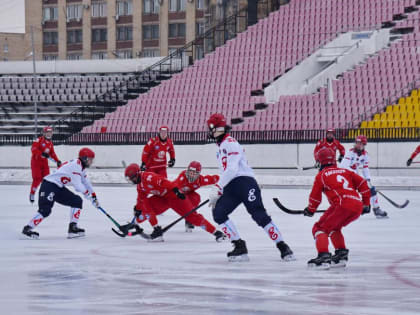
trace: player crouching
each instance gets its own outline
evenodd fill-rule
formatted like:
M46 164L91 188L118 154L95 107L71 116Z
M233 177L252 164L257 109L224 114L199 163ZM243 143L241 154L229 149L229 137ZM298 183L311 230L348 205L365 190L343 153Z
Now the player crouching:
M368 186L367 181L357 174L346 169L336 167L335 152L328 148L323 148L317 152L317 160L321 163L320 171L316 177L309 199L309 205L304 211L305 216L313 216L322 199L322 191L326 195L331 206L327 210L313 227L312 232L316 242L316 246L318 253L317 257L308 261L308 267L315 267L321 269L328 269L331 267L345 266L348 259L348 252L341 229L358 218L362 214L370 212L370 190ZM329 243L329 237L335 249L335 255L332 256L328 249Z
M91 184L86 175L85 169L90 167L94 159L95 155L93 151L88 148L82 148L79 152L78 159L73 160L63 163L59 169L54 173L44 177L40 188L38 201L39 209L35 215L23 229L22 233L28 238L39 239L39 233L32 230L37 226L47 217L50 215L53 206L55 202L70 207L70 221L68 229L68 238L73 238L85 236L85 230L77 226L82 208L82 198L69 190L64 186L71 185L79 192L83 193L84 197L92 202L95 207L99 207L99 203Z

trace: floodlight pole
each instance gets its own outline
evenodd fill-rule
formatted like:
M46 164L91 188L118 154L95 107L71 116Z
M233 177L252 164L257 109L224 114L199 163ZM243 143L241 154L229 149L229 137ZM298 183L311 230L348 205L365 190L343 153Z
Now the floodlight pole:
M35 59L35 53L34 40L33 27L32 24L30 28L31 30L31 38L32 54L33 68L34 84L34 88L36 92L37 90L38 85L37 82L36 66ZM35 139L37 138L38 134L37 135L38 129L38 116L37 111L38 107L37 100L37 91L34 96L34 110L35 130Z

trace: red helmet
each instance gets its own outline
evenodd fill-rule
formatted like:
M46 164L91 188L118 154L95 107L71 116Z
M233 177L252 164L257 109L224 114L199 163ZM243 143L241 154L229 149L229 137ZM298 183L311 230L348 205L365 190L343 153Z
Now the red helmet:
M322 147L316 154L316 160L320 163L321 167L323 165L336 165L336 156L335 152L331 149L326 147Z
M159 132L160 131L164 130L169 131L169 130L168 126L162 126L159 128Z
M93 158L91 159L95 158L95 153L90 149L86 147L84 148L82 148L79 152L79 158L83 159L84 158Z
M367 145L367 137L364 135L360 135L356 137L355 142L360 142L364 145Z
M328 128L326 131L326 133L333 133L334 135L335 131L333 128Z
M53 130L53 128L49 126L47 126L43 128L43 133L50 132L54 131Z
M129 181L133 183L138 184L140 181L140 175L139 177L140 171L140 167L138 164L134 163L128 165L125 170L125 178Z
M192 161L188 166L187 170L192 170L197 172L201 172L202 167L200 163L201 162L196 161Z
M226 119L223 114L219 113L215 113L214 115L213 113L207 121L207 124L210 129L221 127L226 127L227 123L226 124Z

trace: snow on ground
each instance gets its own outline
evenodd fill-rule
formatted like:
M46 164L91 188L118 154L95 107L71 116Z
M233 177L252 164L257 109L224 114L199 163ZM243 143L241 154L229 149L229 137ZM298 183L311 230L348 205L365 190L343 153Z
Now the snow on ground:
M404 209L396 209L381 198L382 207L389 213L390 220L378 220L370 213L343 230L350 252L350 260L347 269L323 271L308 270L305 262L316 255L310 228L317 219L285 214L276 208L270 198L278 197L290 208L303 208L307 203L308 189L263 189L264 203L298 258L296 262L282 262L278 251L262 229L257 227L243 208L237 208L232 217L248 246L250 263L228 263L225 254L232 248L229 242L216 243L211 235L197 228L191 233L185 233L182 221L167 232L163 243L149 243L139 237L118 238L110 229L114 225L100 212L87 203L81 215L80 226L87 229L85 239L66 239L69 210L59 205L54 207L52 215L39 226L40 240L20 240L20 231L38 209L27 202L29 185L0 185L1 206L0 215L0 301L3 314L270 314L363 314L400 315L420 313L420 237L419 220L420 197L417 191L387 190L386 194L400 203L407 197L411 203ZM122 223L130 219L136 195L135 188L127 186L97 187L96 191L103 207L117 220ZM158 218L163 226L177 218L174 212L169 211ZM200 213L211 219L211 212L206 206ZM201 189L203 199L207 197L209 190Z

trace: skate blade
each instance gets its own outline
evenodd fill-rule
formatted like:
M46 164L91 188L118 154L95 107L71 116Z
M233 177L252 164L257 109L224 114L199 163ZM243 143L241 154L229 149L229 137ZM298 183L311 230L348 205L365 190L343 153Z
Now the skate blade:
M37 240L39 239L39 235L35 235L29 236L25 234L22 234L21 237L22 240Z
M192 233L193 231L194 230L190 228L186 228L185 231L187 233Z
M340 261L337 263L332 262L331 264L331 268L342 268L346 267L347 261Z
M312 264L308 264L308 269L319 270L328 270L331 266L331 265L327 263L323 263L320 265L318 265L311 263Z
M377 219L389 219L389 217L387 216L376 216Z
M68 234L67 238L70 239L76 238L80 238L85 236L85 233L83 232L81 233L68 233Z
M231 262L248 262L250 260L247 254L242 254L244 255L236 256L232 256L228 257L228 261Z
M215 240L217 241L215 242L220 243L226 240L226 237L221 237Z
M160 242L164 242L164 241L163 237L158 237L153 239L149 239L146 241L156 243Z
M287 262L291 261L295 261L297 260L296 258L293 254L289 254L282 258L283 261Z

